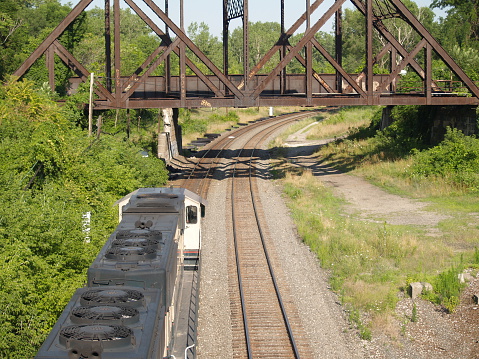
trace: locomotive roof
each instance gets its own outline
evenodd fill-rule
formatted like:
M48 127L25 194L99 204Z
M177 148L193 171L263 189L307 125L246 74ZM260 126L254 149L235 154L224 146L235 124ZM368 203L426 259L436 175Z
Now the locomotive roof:
M164 213L174 213L179 211L179 207L186 197L199 203L199 204L206 205L206 200L194 193L184 188L164 187L158 188L139 188L121 199L115 202L115 205L126 204L125 212L155 212L160 211Z

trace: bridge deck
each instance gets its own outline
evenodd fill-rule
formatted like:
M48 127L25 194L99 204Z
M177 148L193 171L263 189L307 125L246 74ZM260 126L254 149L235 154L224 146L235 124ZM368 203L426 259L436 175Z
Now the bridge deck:
M104 98L95 100L95 108L100 109L127 108L135 109L142 108L165 108L237 107L300 106L377 105L478 105L478 99L474 97L465 95L461 88L453 88L453 83L445 83L440 87L434 88L428 97L420 87L403 89L392 89L390 85L380 92L373 91L372 96L361 94L352 89L348 89L347 83L343 83L343 89L330 92L317 81L313 82L310 95L307 95L306 75L286 75L286 90L281 89L281 79L277 78L270 82L255 100L248 97L252 91L239 91L244 97L238 97L227 93L219 80L214 76L210 74L209 79L220 91L219 95L211 90L196 76L189 76L185 78L185 90L183 99L181 93L180 77L174 76L167 81L165 77L150 77L139 85L129 97L120 96L120 101L116 101L115 93L111 94L111 98ZM322 74L321 77L331 89L335 86L336 76L332 74ZM229 76L230 81L237 87L241 87L243 76ZM258 75L249 83L254 89L267 75ZM375 75L373 84L378 87L389 75ZM367 94L365 81L357 81L359 75L355 74L349 76L359 83L360 88ZM73 93L82 79L73 77L71 93ZM122 78L123 85L127 87L128 78Z

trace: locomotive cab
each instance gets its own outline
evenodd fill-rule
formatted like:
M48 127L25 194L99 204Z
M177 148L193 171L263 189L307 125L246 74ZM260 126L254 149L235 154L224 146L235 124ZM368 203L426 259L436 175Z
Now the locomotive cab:
M185 212L184 243L185 248L184 253L184 266L185 270L195 270L197 268L201 246L201 225L202 213L204 216L204 203L196 201L193 198L185 197Z
M174 201L174 205L179 214L178 223L179 236L183 237L183 248L178 248L183 250L181 257L185 270L193 270L197 269L201 246L201 223L205 213L206 200L194 193L186 189L169 187L170 188L141 188L133 192L116 202L119 207L119 218L121 222L123 216L134 208L136 204L136 198L140 197L157 196L163 195L168 196Z

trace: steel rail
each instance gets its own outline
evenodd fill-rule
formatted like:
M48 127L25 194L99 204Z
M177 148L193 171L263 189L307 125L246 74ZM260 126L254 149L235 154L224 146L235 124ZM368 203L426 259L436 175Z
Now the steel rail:
M246 348L248 359L252 359L252 352L249 332L248 317L247 319L246 309L245 298L243 286L243 282L241 274L241 265L239 255L239 251L237 237L237 228L235 218L235 208L234 204L235 202L234 198L235 190L234 178L236 174L236 162L233 171L233 178L231 194L231 200L233 232L233 238L235 251L236 267L239 289L241 304L244 327L245 334ZM241 155L242 150L241 148L239 155Z
M231 132L228 136L223 137L218 140L214 141L213 145L207 148L198 161L194 164L187 177L184 181L182 186L200 195L204 198L207 198L207 193L209 185L207 181L205 181L208 177L210 173L216 166L218 158L229 144L242 135L258 127L271 122L277 122L286 120L292 117L302 116L306 116L312 112L309 111L304 113L286 114L261 120ZM200 179L193 179L193 175L199 171L201 165L205 165L205 161L210 153L216 150L219 152L213 158L213 165L209 164L204 175ZM197 180L199 180L199 184L192 184Z
M304 117L310 117L311 113L305 114L301 114L293 116L262 131L255 135L240 149L234 165L232 177L231 201L233 229L233 237L239 291L240 292L241 304L246 343L246 347L248 358L252 358L251 340L249 334L249 326L245 301L245 293L243 287L243 280L241 272L241 264L238 244L237 225L235 219L235 180L237 169L237 165L242 154L247 145L255 141L249 160L249 178L248 178L250 194L257 226L270 276L271 281L273 285L277 300L290 342L291 348L294 354L294 358L299 359L300 355L298 347L294 338L293 332L280 291L279 287L267 247L264 233L256 204L257 200L254 194L253 185L253 161L254 153L260 143L280 128L294 121L296 121Z
M299 352L288 317L285 306L283 302L282 298L270 258L266 244L265 239L260 221L256 204L256 198L253 189L253 158L256 147L254 147L250 159L249 175L250 193L252 198L252 202L256 221L260 235L261 241L263 245L263 248L268 266L276 293L283 317L291 343L294 354L296 359L300 358ZM274 127L274 129L263 136L257 143L261 143L266 137L268 137L278 129Z

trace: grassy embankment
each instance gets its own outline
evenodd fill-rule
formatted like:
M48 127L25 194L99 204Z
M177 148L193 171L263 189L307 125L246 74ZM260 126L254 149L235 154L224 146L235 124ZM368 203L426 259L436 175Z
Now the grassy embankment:
M388 151L388 144L394 136L390 133L379 133L367 128L375 108L355 108L324 116L324 120L309 131L308 139L338 138L350 134L346 139L335 141L324 147L316 154L318 161L323 161L350 174L360 176L393 193L429 202L427 209L448 216L446 220L441 221L436 235L432 236L423 228L405 225L393 225L361 220L356 216L345 215L343 208L344 201L334 196L332 190L326 187L309 172L279 157L274 171L282 178L285 194L300 235L317 255L323 267L331 270L331 284L349 310L351 320L357 324L363 338L370 338L375 330L388 331L393 337L399 334L398 328L390 325L394 307L411 281L427 281L433 284L434 292L428 294L427 298L453 311L458 302L461 286L457 280L457 273L466 267L476 268L479 263L477 240L479 233L478 218L479 208L477 167L462 164L462 157L468 157L477 166L479 155L479 140L462 137L456 133L450 134L451 140L444 146L422 151L413 150L410 154L394 151L394 143L389 146L393 151ZM437 164L457 150L460 155L447 159L454 164ZM412 312L409 318L400 318L402 322L416 319ZM283 138L299 129L300 124L286 133ZM442 166L451 170L436 171ZM465 155L461 151L472 147ZM274 148L281 143L277 139ZM311 121L302 124L307 126Z

